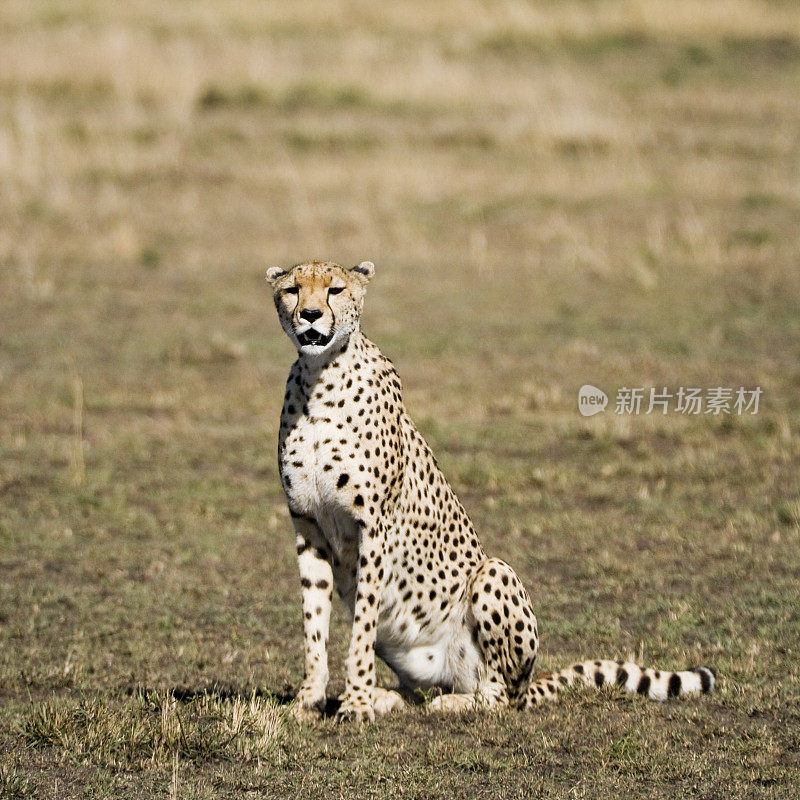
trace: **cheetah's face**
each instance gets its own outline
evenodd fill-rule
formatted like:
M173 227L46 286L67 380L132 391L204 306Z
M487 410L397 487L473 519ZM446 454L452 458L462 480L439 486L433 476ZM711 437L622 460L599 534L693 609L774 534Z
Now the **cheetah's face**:
M367 284L374 273L374 264L365 261L350 270L329 262L311 262L297 265L287 270L277 267L268 268L267 279L272 287L276 306L282 326L300 354L318 356L344 342L358 327Z

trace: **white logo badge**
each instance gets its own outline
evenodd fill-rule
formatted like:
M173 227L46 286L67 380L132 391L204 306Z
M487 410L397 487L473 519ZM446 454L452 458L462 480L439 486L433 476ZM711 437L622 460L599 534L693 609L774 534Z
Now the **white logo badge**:
M580 414L586 417L592 416L605 410L608 402L608 397L602 390L589 384L585 384L579 389L578 396L578 406Z

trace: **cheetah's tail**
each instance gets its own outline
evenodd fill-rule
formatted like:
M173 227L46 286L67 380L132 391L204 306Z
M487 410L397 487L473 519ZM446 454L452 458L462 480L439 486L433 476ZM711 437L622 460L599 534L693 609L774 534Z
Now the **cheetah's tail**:
M541 675L531 680L524 701L524 707L529 707L545 701L557 699L559 690L575 684L583 684L600 688L607 686L616 686L627 692L645 695L654 700L663 701L676 697L685 697L713 692L716 680L716 672L710 667L702 666L680 671L661 671L641 667L631 662L604 660L594 660L575 664L558 672Z

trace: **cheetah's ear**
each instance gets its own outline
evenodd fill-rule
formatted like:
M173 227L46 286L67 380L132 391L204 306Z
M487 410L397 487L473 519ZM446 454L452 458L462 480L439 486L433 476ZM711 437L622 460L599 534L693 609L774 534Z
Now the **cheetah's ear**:
M283 268L279 267L268 267L266 274L266 280L273 286L277 280L287 274Z
M366 284L374 275L375 271L375 267L373 263L369 261L363 261L359 265L352 267L350 271L359 275Z

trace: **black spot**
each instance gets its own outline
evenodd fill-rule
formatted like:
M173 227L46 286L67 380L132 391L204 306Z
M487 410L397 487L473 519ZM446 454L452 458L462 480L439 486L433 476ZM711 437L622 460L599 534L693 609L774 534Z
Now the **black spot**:
M584 669L582 664L577 664L573 666L573 670L577 673L582 675L584 673Z
M339 477L337 481L337 488L340 489L346 485L349 479L349 475L346 473L342 473Z
M712 683L709 673L713 674L713 671L704 668L700 668L696 671L700 674L702 692L705 694L709 693L711 691Z
M628 679L628 674L625 669L619 668L616 679L616 685L621 687L625 686Z
M364 500L362 495L361 494L357 494L354 499L354 505L359 506L363 506L364 504Z
M598 687L602 687L604 683L605 679L603 673L599 670L595 671L594 679L595 683Z
M500 624L501 620L500 614L496 611L496 610L492 612L492 619L495 623L496 624Z
M677 673L673 673L669 679L668 684L668 688L667 693L668 697L674 697L679 695L681 690L681 686L682 682L680 677Z
M642 676L637 687L637 693L643 695L648 694L650 688L651 680L648 675L642 675Z

